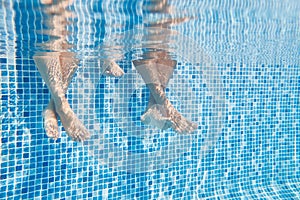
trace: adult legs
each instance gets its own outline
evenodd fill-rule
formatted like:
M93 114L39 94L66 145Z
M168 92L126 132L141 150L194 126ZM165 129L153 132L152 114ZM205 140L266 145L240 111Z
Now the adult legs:
M176 61L165 59L161 60L157 59L152 60L137 60L133 61L134 66L141 75L147 86L150 90L150 95L148 104L147 109L140 119L145 123L152 125L162 129L166 129L172 127L176 132L181 133L188 133L192 132L197 128L197 124L191 122L182 116L173 106L167 97L166 98L165 89L170 78L172 77L173 71L176 65Z
M34 56L34 60L42 77L49 89L51 93L51 99L47 107L44 112L44 116L45 122L44 122L47 135L55 139L59 137L58 131L57 120L56 116L58 115L67 133L73 140L78 141L82 141L88 138L90 135L89 133L82 123L78 118L71 108L65 96L66 91L77 68L77 65L74 57L68 53L49 53L44 55L38 56Z

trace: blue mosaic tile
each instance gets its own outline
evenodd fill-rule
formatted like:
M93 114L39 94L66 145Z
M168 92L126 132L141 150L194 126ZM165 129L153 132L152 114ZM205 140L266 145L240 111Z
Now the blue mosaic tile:
M0 10L1 15L5 16L4 23L0 23L0 54L1 122L0 199L99 199L295 199L299 198L299 133L299 93L300 73L299 69L298 12L300 5L298 1L291 1L288 6L278 0L273 4L256 0L250 4L243 4L238 2L234 5L229 1L180 2L168 1L172 8L164 13L149 13L145 10L151 2L127 1L115 3L101 1L87 6L81 1L68 6L68 11L75 14L67 23L68 41L73 45L70 51L78 53L79 67L66 94L71 106L92 133L91 139L83 143L76 143L70 140L60 122L59 126L61 137L55 141L48 138L44 130L42 114L48 103L51 95L39 73L32 57L35 52L43 50L41 46L57 36L49 36L49 25L42 24L48 19L46 6L37 1L8 2ZM177 66L166 91L173 105L188 117L198 122L198 128L193 136L179 136L170 129L162 131L141 123L140 117L144 112L150 94L130 62L145 49L130 49L118 63L124 69L125 75L119 78L103 77L93 58L103 56L102 44L122 31L129 31L137 27L149 27L150 20L191 16L193 20L171 27L186 37L184 42L176 41L184 50L176 54ZM200 58L203 50L210 58L209 68L201 61L192 62L194 50ZM188 38L193 39L195 44L191 49ZM116 9L113 16L107 11ZM172 9L185 11L177 13ZM267 17L263 10L269 11Z

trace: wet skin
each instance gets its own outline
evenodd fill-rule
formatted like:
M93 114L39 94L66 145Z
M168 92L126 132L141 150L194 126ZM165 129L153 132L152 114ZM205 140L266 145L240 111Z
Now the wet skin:
M169 100L166 95L165 90L170 79L176 66L177 62L171 59L169 55L164 51L158 51L149 52L144 55L149 59L134 60L133 62L134 66L142 77L150 91L150 95L147 108L143 115L141 117L142 122L149 125L155 126L163 130L171 127L173 129L178 133L191 133L197 128L197 124L190 121L183 117L174 107Z

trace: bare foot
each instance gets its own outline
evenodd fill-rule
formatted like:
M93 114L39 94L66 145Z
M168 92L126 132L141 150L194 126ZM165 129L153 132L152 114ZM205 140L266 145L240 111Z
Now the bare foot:
M41 0L41 3L44 4L48 5L53 3L53 0Z
M82 123L78 118L71 108L67 101L65 100L61 105L55 104L56 108L56 111L59 116L65 130L70 137L75 141L79 141L81 142L90 137L90 135L88 131Z
M183 117L175 108L172 107L169 109L170 113L169 115L171 119L170 120L171 125L172 123L172 128L178 133L182 134L186 134L191 133L196 130L198 126L197 124L190 121Z
M53 99L51 99L47 107L43 112L44 124L44 126L47 136L54 139L55 141L58 137L59 138L58 123L57 116L55 111L55 107Z
M147 109L145 113L141 116L141 121L146 124L149 125L159 128L163 130L167 129L171 127L178 133L183 134L187 134L191 133L197 129L197 124L190 121L183 117L176 109L172 107L168 108L166 106L158 105L160 104L155 104Z
M172 124L170 123L170 119L167 115L164 108L160 105L156 104L148 108L145 113L141 116L141 121L145 124L153 126L163 130L170 128Z

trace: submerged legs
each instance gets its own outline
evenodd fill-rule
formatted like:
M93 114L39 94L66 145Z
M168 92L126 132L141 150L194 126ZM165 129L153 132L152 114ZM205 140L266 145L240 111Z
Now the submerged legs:
M44 123L47 135L55 139L59 137L57 121L57 115L59 116L62 123L67 133L73 140L78 141L82 141L88 138L90 134L78 118L71 108L65 96L66 91L77 68L75 58L68 54L54 53L50 55L35 56L34 60L37 66L42 77L49 89L51 93L51 99L47 107L44 111Z
M191 133L197 128L197 124L193 123L182 116L173 106L167 97L165 93L165 89L167 84L173 73L173 71L176 65L176 62L169 59L153 59L149 60L137 60L133 61L134 66L141 75L147 86L150 90L150 95L148 104L147 109L143 115L141 116L141 120L146 124L152 125L157 127L161 129L166 129L172 127L176 132L181 133Z
M45 130L47 135L52 138L55 139L59 138L58 123L58 117L59 117L68 135L75 141L82 141L90 137L89 132L78 118L71 108L65 96L68 87L77 68L78 68L76 60L71 53L50 53L39 56L34 56L34 60L42 77L51 93L51 100L43 113ZM193 123L182 116L173 106L165 93L165 89L172 75L177 61L168 60L164 59L160 60L155 59L153 60L135 60L133 63L145 82L150 91L150 95L146 112L141 117L143 123L158 127L163 130L172 127L177 133L191 133L197 128L197 124ZM124 72L116 65L109 63L110 67L106 67L105 75L114 76L121 76Z
M34 56L34 60L42 77L49 89L51 93L51 97L50 101L44 111L43 110L44 125L47 136L51 138L56 139L60 137L58 129L58 117L59 117L67 133L73 140L78 141L82 141L86 139L90 136L89 132L78 118L71 108L65 97L66 92L72 79L74 74L78 67L77 65L77 61L71 53L65 52L61 52L59 53L49 53L44 55L38 56ZM115 76L113 77L121 76L124 74L123 70L113 61L110 62L106 61L105 65L101 66L104 75L109 76Z

